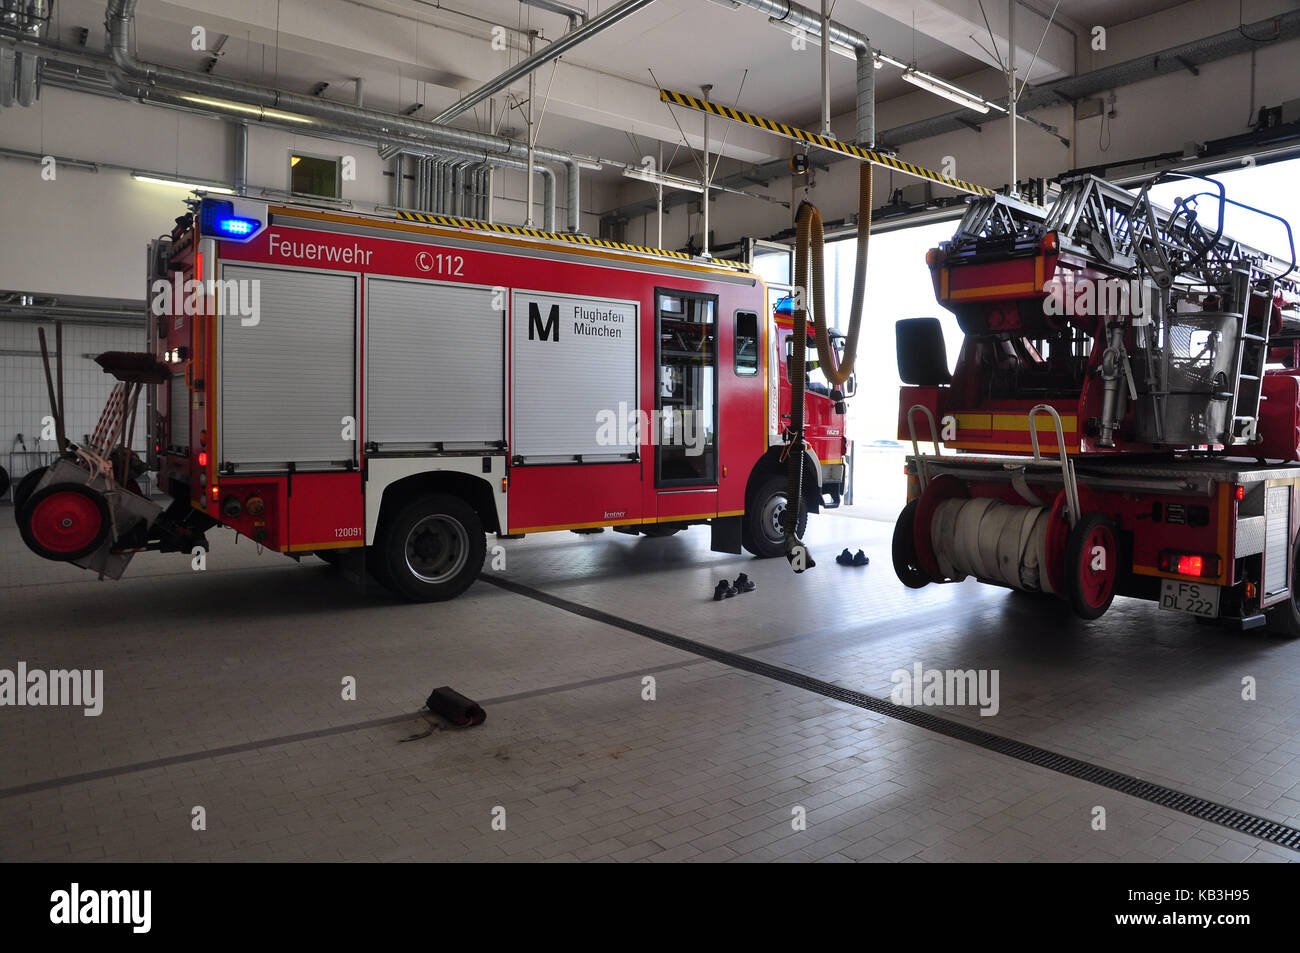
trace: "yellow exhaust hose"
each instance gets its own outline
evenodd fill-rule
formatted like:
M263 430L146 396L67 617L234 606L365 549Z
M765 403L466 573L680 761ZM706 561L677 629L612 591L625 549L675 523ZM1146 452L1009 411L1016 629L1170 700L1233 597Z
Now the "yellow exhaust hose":
M783 454L787 467L787 501L783 521L786 556L797 573L816 565L805 545L797 538L796 529L803 504L803 489L807 322L811 312L818 355L823 373L833 385L843 384L853 374L863 307L872 206L872 165L865 162L860 165L859 186L858 240L850 320L843 360L838 363L829 341L829 326L825 305L824 234L820 211L808 201L801 204L796 215L794 328L790 375L792 390L789 431L792 437Z

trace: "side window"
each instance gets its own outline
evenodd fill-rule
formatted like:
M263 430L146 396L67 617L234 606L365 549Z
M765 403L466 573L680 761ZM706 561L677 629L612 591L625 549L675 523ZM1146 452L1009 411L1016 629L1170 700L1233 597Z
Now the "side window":
M735 317L734 364L735 373L739 376L755 376L759 369L759 335L758 314L751 312L737 312Z

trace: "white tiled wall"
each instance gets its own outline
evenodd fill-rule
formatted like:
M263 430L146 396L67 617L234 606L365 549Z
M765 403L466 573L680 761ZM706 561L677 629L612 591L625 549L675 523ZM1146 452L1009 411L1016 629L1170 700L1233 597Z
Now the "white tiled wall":
M0 463L15 481L32 466L32 458L10 457L13 452L21 449L17 438L20 433L28 450L54 451L55 441L39 441L42 418L51 414L43 372L37 328L44 326L53 361L54 331L51 323L0 320ZM142 351L145 347L143 320L138 325L120 327L63 323L64 371L64 406L68 438L81 443L94 429L115 381L87 356L109 351ZM145 397L141 396L133 446L141 452L146 444L143 437ZM13 356L13 351L29 351L31 355Z

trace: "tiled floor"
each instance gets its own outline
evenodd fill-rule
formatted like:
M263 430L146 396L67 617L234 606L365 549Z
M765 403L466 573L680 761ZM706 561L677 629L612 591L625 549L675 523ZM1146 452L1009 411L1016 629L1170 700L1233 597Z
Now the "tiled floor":
M65 708L0 707L0 860L148 859L945 861L950 860L1120 860L1287 861L1300 855L1161 807L671 648L483 582L448 605L406 606L309 558L300 565L216 531L206 572L193 572L186 557L142 554L120 583L108 583L26 553L6 506L0 509L0 668L104 670L104 711L98 718ZM797 578L785 564L710 553L704 528L664 540L560 534L504 542L504 577L564 599L880 697L888 697L896 669L997 669L1001 710L989 718L970 707L942 709L944 716L1289 823L1300 823L1300 644L1203 626L1124 600L1099 624L1077 623L1054 604L970 583L912 592L898 584L888 564L889 524L825 515L810 523L817 568ZM417 713L430 690L444 683L485 703L489 720L471 731L435 730ZM721 604L709 600L715 581L745 570L759 589ZM842 545L865 548L873 565L849 570L832 561ZM1257 701L1241 700L1246 676L1257 680ZM341 697L348 676L356 680L356 701ZM194 808L206 813L206 830L193 830ZM1093 830L1096 807L1105 808L1105 830Z

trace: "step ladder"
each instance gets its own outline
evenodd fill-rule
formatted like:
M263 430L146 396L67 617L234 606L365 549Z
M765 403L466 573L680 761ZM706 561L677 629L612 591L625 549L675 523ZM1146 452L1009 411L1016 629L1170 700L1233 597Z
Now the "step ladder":
M1254 275L1249 264L1239 263L1233 273L1234 301L1241 302L1243 315L1240 328L1237 390L1233 401L1230 441L1232 445L1245 445L1258 443L1258 423L1264 375L1268 357L1270 322L1272 311L1270 282L1268 293L1256 292L1254 285ZM1263 307L1252 307L1260 303Z

